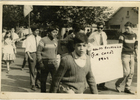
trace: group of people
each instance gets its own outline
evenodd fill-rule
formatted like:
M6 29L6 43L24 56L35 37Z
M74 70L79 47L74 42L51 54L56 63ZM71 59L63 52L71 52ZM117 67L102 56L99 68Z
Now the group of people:
M86 88L88 82L88 84L92 94L98 94L98 90L108 90L108 89L105 85L105 83L97 84L91 69L90 54L90 45L98 46L101 45L107 45L107 36L105 32L103 30L105 25L104 22L98 22L97 25L97 31L94 32L87 35L85 34L85 30L84 26L77 24L73 24L73 29L70 34L69 34L62 40L57 38L58 33L58 29L55 27L49 27L47 31L46 36L42 38L38 36L39 32L39 28L37 26L33 26L31 27L32 33L31 35L27 36L25 43L25 61L28 61L30 76L31 89L35 91L37 86L37 88L41 88L41 92L46 92L46 83L49 72L51 74L52 80L49 93L62 93L79 94L83 94ZM130 88L132 81L132 80L134 73L134 56L137 55L137 50L138 46L137 37L135 33L133 33L132 28L132 23L128 21L125 25L125 30L127 31L123 33L119 38L119 43L123 43L122 56L122 61L124 73L124 77L117 80L115 84L117 92L121 92L122 91L120 85L124 79L126 79L124 92L128 93L132 93L131 89ZM14 47L11 41L12 41L9 34L5 36L9 39L4 38L3 42L7 44L5 45L10 45ZM12 56L9 51L9 53L11 56L7 56L7 58L5 58L5 54L3 51L3 60L7 60L9 61L13 60ZM57 56L60 55L60 63L58 63L58 61ZM35 69L37 70L37 74L35 76ZM10 44L8 44L8 40L10 40ZM23 65L25 65L25 62L23 62ZM24 66L21 67L24 68Z

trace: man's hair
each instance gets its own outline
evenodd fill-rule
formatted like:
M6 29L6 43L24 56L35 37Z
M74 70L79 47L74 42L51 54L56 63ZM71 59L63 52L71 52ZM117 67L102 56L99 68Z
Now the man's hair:
M87 38L86 34L79 32L81 33L76 34L74 40L74 44L79 43L86 43L87 45L88 41L88 36Z
M54 30L57 30L57 27L54 27L50 26L47 30L47 32L50 32Z
M128 21L124 26L130 26L132 29L133 25L132 23Z
M32 24L31 29L33 32L37 29L39 29L37 25L33 25Z
M101 26L102 24L104 26L105 25L104 21L99 21L98 23L97 21L97 26Z
M85 26L82 24L77 23L73 23L73 27L72 25L74 32L79 32L81 30L85 30Z

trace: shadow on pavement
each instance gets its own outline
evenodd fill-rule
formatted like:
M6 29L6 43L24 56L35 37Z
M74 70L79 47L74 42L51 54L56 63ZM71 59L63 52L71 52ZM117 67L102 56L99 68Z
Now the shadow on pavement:
M21 88L15 87L3 86L2 85L1 89L2 92L26 92L28 91ZM3 90L4 90L5 91L3 91ZM15 91L15 90L16 90L17 91Z
M10 80L4 79L1 80L2 88L2 92L4 90L5 91L9 91L14 92L12 91L17 92L26 92L28 91L24 90L25 88L29 89L30 87L30 80L28 76L24 76L12 75L7 75Z

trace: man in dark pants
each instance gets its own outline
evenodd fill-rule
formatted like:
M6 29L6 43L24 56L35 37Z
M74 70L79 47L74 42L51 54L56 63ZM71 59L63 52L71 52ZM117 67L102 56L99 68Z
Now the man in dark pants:
M57 63L57 46L58 44L56 39L57 33L58 33L56 28L52 27L51 26L48 30L48 36L45 37L41 39L41 40L38 47L37 52L37 60L38 60L41 71L41 92L46 92L46 83L47 77L50 71L52 78L53 78L55 71L56 73Z
M36 55L37 47L39 43L39 41L42 39L40 38L42 37L38 36L39 30L37 27L38 26L32 26L32 28L31 28L33 32L33 34L28 37L27 38L26 43L27 43L25 52L27 53L28 57L29 69L30 73L30 77L31 89L35 91L35 74L36 60Z

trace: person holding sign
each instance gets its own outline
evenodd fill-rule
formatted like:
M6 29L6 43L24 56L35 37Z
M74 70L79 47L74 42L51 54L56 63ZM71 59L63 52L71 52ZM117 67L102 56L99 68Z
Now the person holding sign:
M88 40L87 36L83 33L79 32L78 35L77 33L73 39L74 41L74 51L62 57L61 60L60 65L55 75L51 85L50 92L53 93L61 93L78 94L82 94L84 92L85 88L85 80L87 80L87 82L89 85L91 92L91 93L96 94L98 93L95 80L91 69L91 65L89 56L86 54L87 48Z
M88 39L90 44L94 46L107 45L107 36L105 32L103 30L105 23L103 22L98 22L97 25L97 31L93 32L89 37ZM108 90L108 89L105 85L105 83L100 83L102 84L98 84L97 86L99 90Z
M125 31L119 38L119 43L122 43L123 44L122 55L122 61L124 73L124 77L117 80L116 84L115 82L116 90L119 92L121 92L120 84L126 79L125 83L125 87L124 92L127 93L134 94L131 91L130 87L132 82L132 80L134 73L134 52L137 57L138 42L137 39L137 35L135 33L134 34L132 30L133 24L131 22L127 22L125 25Z

